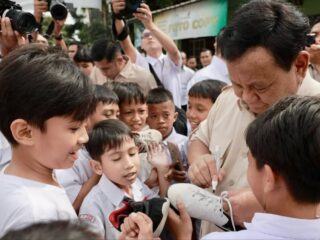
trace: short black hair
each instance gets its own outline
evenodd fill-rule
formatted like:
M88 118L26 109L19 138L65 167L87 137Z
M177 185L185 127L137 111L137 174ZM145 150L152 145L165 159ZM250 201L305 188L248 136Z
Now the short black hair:
M320 105L320 100L319 96L311 97L290 96L281 100L251 123L247 129L246 140L249 149L256 160L256 164L259 170L266 164L268 165L283 178L287 185L289 192L296 201L304 203L320 203Z
M40 44L30 44L13 51L0 63L0 129L9 142L13 145L18 144L11 133L10 126L15 119L23 119L44 131L45 129L45 121L56 116L70 116L77 121L84 121L95 109L95 103L93 94L94 88L92 83L68 57L61 49L51 47Z
M168 90L162 87L158 87L158 88L151 89L148 93L147 98L147 104L159 104L165 102L170 101L173 103L174 103L172 93Z
M134 136L130 129L126 124L119 120L111 119L107 119L109 120L104 120L99 122L95 124L92 130L89 134L89 141L85 144L86 148L90 155L94 160L101 161L101 157L105 151L116 148L118 148L122 145L124 140L128 137L134 139Z
M145 104L146 102L146 98L141 88L137 83L131 82L117 82L113 81L113 82L105 84L105 86L110 87L117 95L119 99L119 105L123 105L121 104L126 103L130 104L134 102L136 103Z
M225 30L223 36L223 44L221 47L222 54L227 61L232 61L237 59L244 55L248 49L256 47L262 47L269 51L274 58L275 62L284 70L289 71L298 53L304 49L306 42L306 35L309 29L309 23L308 18L303 15L295 6L287 2L275 0L253 0L248 3L243 5L235 14L233 18Z
M212 51L210 49L204 48L202 50L201 48L200 54L203 52L207 52L208 50L211 54L212 56Z
M91 49L91 56L94 62L95 61L100 61L104 59L105 59L109 62L111 62L115 59L116 55L120 53L121 55L121 49L118 43L110 40L104 39L99 39L94 42Z
M89 62L93 63L93 60L91 56L90 50L88 48L82 47L84 48L80 48L77 52L74 57L74 61L77 63L84 62Z
M1 240L55 240L59 239L68 240L85 240L89 239L96 240L102 240L104 239L101 234L97 233L92 230L92 226L83 221L78 221L80 220L74 221L60 220L58 221L44 222L40 223L36 223L22 229L9 231L6 235L1 238Z
M200 82L197 83L191 87L188 93L189 98L190 97L205 98L209 98L214 103L218 97L221 93L223 87L227 85L227 84L223 82L218 80L208 79L209 80L204 80Z
M116 103L114 104L119 104L119 99L117 95L114 91L109 88L105 86L99 85L95 85L95 88L94 93L95 99L97 103L102 102L102 103L111 104Z

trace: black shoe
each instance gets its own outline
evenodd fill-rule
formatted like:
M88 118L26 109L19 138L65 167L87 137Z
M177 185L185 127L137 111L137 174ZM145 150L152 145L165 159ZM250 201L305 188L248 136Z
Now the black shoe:
M127 198L122 202L125 204L123 207L111 212L109 216L109 220L112 224L117 230L121 231L120 227L124 220L130 213L135 212L140 212L144 213L149 216L153 223L153 233L154 237L158 237L161 233L165 224L168 214L170 203L167 198L155 198L139 202L136 202L131 199Z

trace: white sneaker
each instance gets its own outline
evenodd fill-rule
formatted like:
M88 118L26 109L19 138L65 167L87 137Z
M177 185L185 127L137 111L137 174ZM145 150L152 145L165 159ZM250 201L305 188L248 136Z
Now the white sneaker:
M225 197L221 197L217 196L212 193L195 185L187 183L176 183L178 184L171 185L168 190L168 197L172 205L176 208L176 203L177 199L181 200L184 204L189 215L194 218L211 222L223 229L230 230L234 229L233 220L227 215L223 211L223 200L228 201Z
M135 134L135 142L136 144L139 148L139 152L148 152L148 144L153 143L159 143L162 141L162 137L161 133L157 130L153 129L148 129Z

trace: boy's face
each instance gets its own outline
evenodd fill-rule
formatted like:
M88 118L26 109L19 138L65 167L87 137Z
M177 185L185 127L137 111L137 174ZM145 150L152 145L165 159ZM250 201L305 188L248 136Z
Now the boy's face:
M81 122L75 121L70 117L52 117L45 122L45 130L41 131L38 127L32 127L32 133L33 143L32 147L33 157L38 160L38 163L43 167L50 169L63 169L72 167L74 163L78 158L78 151L84 143L88 141L88 137L87 132L85 126L86 126L85 121Z
M197 128L202 121L206 119L209 112L213 104L212 100L210 98L194 97L189 96L188 101L188 108L186 114L189 121L190 122L192 131Z
M138 153L138 149L135 144L133 139L129 137L126 137L123 142L120 148L107 150L104 153L101 157L102 171L105 176L110 180L120 187L124 187L130 185L135 182L140 168L140 161Z
M79 62L78 65L80 69L86 76L90 76L92 70L94 65L93 64L92 62Z
M120 120L124 122L127 126L129 126L132 131L136 131L137 132L141 131L146 124L146 120L148 116L147 106L146 103L142 104L143 103L138 103L135 101L130 102L132 103L125 102L121 104L120 113Z
M264 201L263 199L264 197L263 191L264 193L263 178L263 169L259 170L257 167L255 158L252 155L250 151L249 150L248 157L248 162L247 179L250 186L255 196L260 204L263 205Z
M94 113L88 118L87 127L88 129L92 129L95 124L101 121L109 119L118 119L119 117L119 107L117 103L107 103L99 102L96 107L96 109Z
M175 107L172 101L168 100L168 101L162 103L156 104L148 104L148 109L149 115L147 119L147 123L150 127L151 129L155 129L161 132L163 139L167 138L170 134L172 130L174 122L176 121L178 113L176 112L175 111Z

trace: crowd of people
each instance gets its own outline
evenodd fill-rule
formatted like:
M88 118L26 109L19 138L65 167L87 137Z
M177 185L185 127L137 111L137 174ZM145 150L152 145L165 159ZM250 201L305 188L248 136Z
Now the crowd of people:
M152 12L146 3L142 3L133 16L145 26L141 36L141 51L134 47L125 18L120 14L126 7L126 0L112 0L112 28L114 40L98 38L90 47L76 41L67 45L61 33L65 20L55 20L53 32L54 47L38 32L32 34L32 40L13 30L9 17L1 17L0 111L0 238L4 240L71 239L196 239L320 239L320 33L320 17L311 22L297 7L285 1L253 0L241 6L235 13L228 25L221 29L214 42L214 52L204 48L200 54L201 70L194 55L188 57L183 49L178 49L174 41L152 21ZM35 18L40 27L43 13L49 9L46 1L34 0ZM315 42L309 42L311 32Z

